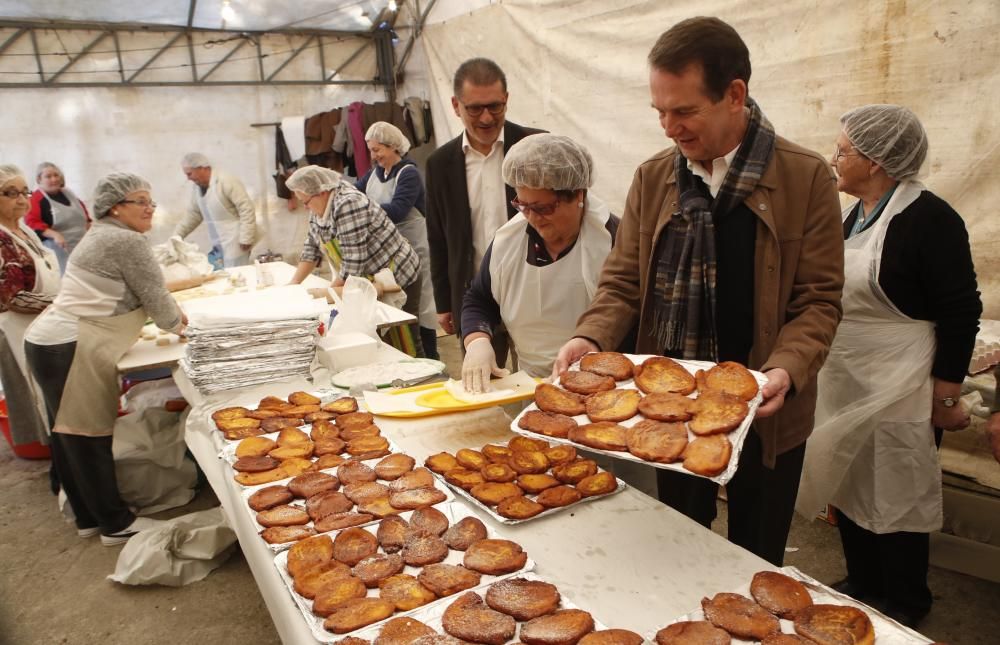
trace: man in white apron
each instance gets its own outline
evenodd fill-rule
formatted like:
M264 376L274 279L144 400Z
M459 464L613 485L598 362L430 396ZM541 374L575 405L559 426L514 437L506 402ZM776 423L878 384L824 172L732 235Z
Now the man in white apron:
M209 260L215 260L220 257L223 267L243 266L249 263L249 253L255 240L256 230L254 205L240 180L228 174L213 169L208 159L201 153L189 153L182 159L182 170L194 185L188 210L173 232L183 239L203 222L207 225L212 247Z

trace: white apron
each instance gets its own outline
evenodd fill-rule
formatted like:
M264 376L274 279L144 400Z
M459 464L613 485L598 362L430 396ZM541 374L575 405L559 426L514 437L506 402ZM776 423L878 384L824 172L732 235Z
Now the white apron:
M219 197L217 182L213 179L204 195L197 191L197 202L204 221L208 228L211 242L213 246L221 250L225 267L232 267L245 265L249 263L249 253L240 248L239 235L240 218L228 210Z
M884 236L893 217L913 202L924 188L917 182L901 182L874 226L845 241L845 284L843 294L844 315L826 361L818 377L818 396L815 427L807 445L797 509L811 518L828 501L861 527L878 534L903 531L928 533L942 526L941 474L931 421L933 384L931 372L936 346L933 323L907 317L893 305L878 284Z
M10 311L0 312L0 330L5 336L20 371L24 375L25 381L24 385L29 391L44 427L48 426L47 415L42 395L27 366L24 351L24 335L28 327L36 318L38 314L29 314ZM33 258L36 274L34 292L47 295L54 295L58 293L61 282L61 275L58 262L54 253L37 242L37 234L20 220L18 223L20 230L28 235L30 243L12 233L6 226L0 225L0 229L6 233ZM10 396L16 391L12 384L3 384ZM12 432L16 435L15 429L12 422Z
M606 206L593 196L588 196L580 234L570 253L549 265L540 268L526 263L527 235L527 221L520 212L496 232L489 266L493 295L499 306L502 319L516 348L519 367L535 378L551 375L552 365L560 347L572 336L578 319L590 304L595 293L600 272L612 246L612 238L605 226L610 215Z
M44 190L42 193L49 204L51 210L52 224L51 228L63 235L67 246L65 250L52 240L47 239L42 242L46 247L53 251L58 261L60 273L64 273L69 255L83 237L87 230L87 217L79 199L69 189L63 188L61 191L70 202L69 207L53 199Z
M420 309L418 317L419 327L437 330L437 314L430 271L430 254L425 217L414 206L401 221L395 224L398 230L410 244L418 255L420 263ZM391 202L395 192L399 176L404 172L418 172L415 166L406 165L388 181L382 183L376 175L377 170L372 172L365 187L365 193L372 202L379 205Z

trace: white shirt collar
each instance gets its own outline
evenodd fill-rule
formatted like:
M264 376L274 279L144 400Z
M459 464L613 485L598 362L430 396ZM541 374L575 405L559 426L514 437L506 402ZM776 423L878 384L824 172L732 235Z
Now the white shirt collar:
M702 179L708 188L713 198L717 196L719 190L742 141L738 145L722 157L713 159L712 164L712 171L710 175L701 162L697 162L687 159L687 167L694 175Z
M466 130L463 130L462 139L462 146L463 154L467 154L470 149L475 150L472 146L468 138L468 134ZM491 154L499 147L502 151L504 143L503 129L501 128L500 133L491 150Z

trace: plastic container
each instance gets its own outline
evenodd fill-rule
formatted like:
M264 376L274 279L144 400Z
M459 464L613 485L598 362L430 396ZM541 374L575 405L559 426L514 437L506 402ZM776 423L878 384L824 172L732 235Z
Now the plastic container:
M377 355L378 341L362 333L356 332L351 332L340 334L334 332L328 335L320 337L317 342L318 357L321 363L333 373L352 367L369 364L375 361Z
M15 446L13 443L9 422L8 411L5 397L0 399L0 429L17 457L28 459L49 459L51 455L49 447L38 442L33 442Z

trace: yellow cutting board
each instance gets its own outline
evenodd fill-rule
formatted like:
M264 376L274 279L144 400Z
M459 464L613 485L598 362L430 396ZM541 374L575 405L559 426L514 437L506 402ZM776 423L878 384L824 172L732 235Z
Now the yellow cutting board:
M496 389L511 389L515 391L510 396L488 401L471 403L458 400L445 388L444 383L436 383L399 389L386 394L393 395L402 395L423 392L414 398L414 403L422 409L392 410L373 411L376 415L403 418L415 418L461 411L477 410L506 404L531 398L538 381L522 372L492 382Z

